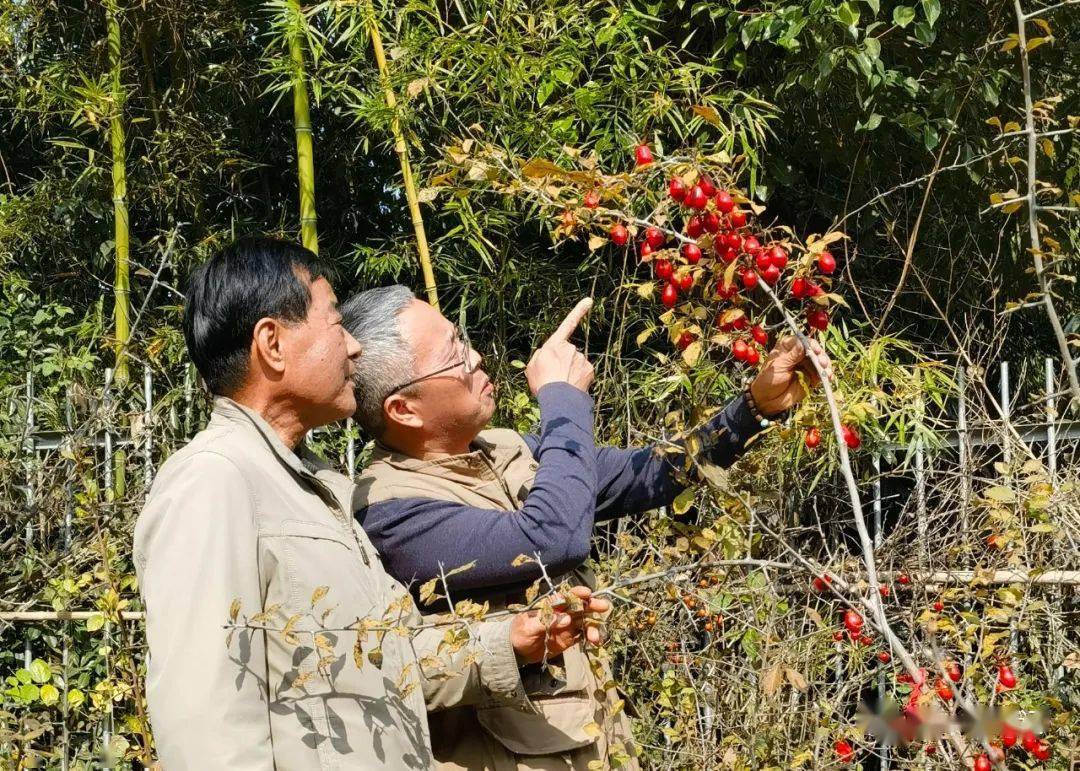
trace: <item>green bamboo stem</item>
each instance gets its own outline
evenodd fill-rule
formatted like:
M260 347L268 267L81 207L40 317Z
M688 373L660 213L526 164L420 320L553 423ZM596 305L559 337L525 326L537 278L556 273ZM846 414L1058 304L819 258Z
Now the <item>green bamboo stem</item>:
M391 112L391 128L394 138L394 150L398 157L402 172L408 208L416 237L417 247L425 288L430 304L438 310L439 304L434 274L425 230L405 140L398 115L396 96L391 85L388 66L386 59L374 6L372 0L366 0L367 12L374 53L383 84L385 101Z
M302 39L302 13L298 0L290 0L290 8L295 17L291 21L288 41L290 57L293 65L293 101L296 142L300 204L301 240L305 247L317 254L318 250L315 199L315 183L312 132Z
M124 92L121 83L121 41L119 20L115 3L110 0L107 6L108 32L108 51L111 81L112 110L110 120L110 130L112 161L112 183L115 229L114 237L115 259L114 298L114 326L115 378L119 386L126 384L129 376L126 349L130 340L130 310L129 219L126 199L127 195L125 135L123 123Z

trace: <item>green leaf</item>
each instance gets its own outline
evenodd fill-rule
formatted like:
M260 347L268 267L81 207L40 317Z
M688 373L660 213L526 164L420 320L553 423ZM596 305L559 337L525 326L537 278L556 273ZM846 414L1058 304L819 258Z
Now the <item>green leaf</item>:
M681 492L674 500L672 504L672 509L674 513L680 515L686 512L694 502L696 491L693 487L688 487Z
M104 625L104 618L103 614L98 613L91 616L87 621L87 632L95 632L101 629Z
M553 92L556 86L555 81L543 81L540 85L537 91L537 103L540 107L545 104Z
M940 15L941 8L940 4L940 0L922 0L922 6L928 25L933 26Z
M871 9L875 15L880 11L880 4L879 0L863 0Z
M894 8L893 15L893 23L902 28L906 28L915 18L916 14L915 9L909 6L905 6L901 5Z
M57 703L59 699L59 692L57 688L51 684L44 684L40 690L40 697L43 703L50 706Z
M18 682L22 684L30 684L32 681L31 673L27 669L21 668L15 672L15 676Z
M34 682L39 683L44 683L50 681L52 677L51 669L48 664L40 659L36 659L30 664L29 671Z
M858 24L860 17L860 10L852 3L846 2L837 7L837 18L843 24L848 27L853 27Z
M77 708L85 702L86 698L84 693L78 689L72 689L68 691L67 699L68 704L73 708Z
M880 124L882 120L882 115L873 112L867 121L866 126L866 131L872 131L876 129Z

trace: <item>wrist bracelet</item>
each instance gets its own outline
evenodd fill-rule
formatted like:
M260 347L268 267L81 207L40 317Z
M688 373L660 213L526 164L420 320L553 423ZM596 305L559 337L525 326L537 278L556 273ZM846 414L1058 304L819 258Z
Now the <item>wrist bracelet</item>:
M759 424L762 428L766 428L773 423L783 419L784 412L777 414L771 419L764 416L761 412L751 392L750 383L745 387L744 396L747 406L752 416Z

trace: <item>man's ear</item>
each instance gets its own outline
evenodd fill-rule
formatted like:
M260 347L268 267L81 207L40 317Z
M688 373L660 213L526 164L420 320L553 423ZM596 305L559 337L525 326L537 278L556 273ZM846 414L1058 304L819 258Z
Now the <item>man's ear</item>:
M252 356L255 363L264 371L272 372L279 376L283 375L285 368L285 358L283 334L285 330L280 321L265 316L257 322L254 329L252 345Z
M423 418L414 410L412 400L399 393L388 396L383 402L384 417L388 424L416 429L423 426Z

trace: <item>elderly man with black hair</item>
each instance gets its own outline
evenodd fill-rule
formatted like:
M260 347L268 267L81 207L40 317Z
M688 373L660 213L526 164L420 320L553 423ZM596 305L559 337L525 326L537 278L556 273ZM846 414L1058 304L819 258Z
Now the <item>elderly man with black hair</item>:
M593 435L592 366L569 339L592 303L583 299L531 359L526 369L527 381L540 406L540 433L523 436L511 430L486 428L495 408L493 388L465 332L401 285L369 290L350 299L343 308L346 327L364 348L357 371L357 422L378 441L370 463L358 479L360 505L355 514L379 550L391 575L415 587L456 565L475 564L449 578L450 597L484 599L497 608L523 601L525 587L541 575L541 563L551 577L579 570L589 555L594 523L670 504L682 488L669 457L655 448L596 448ZM533 710L525 712L493 703L449 708L431 715L433 750L443 769L583 769L602 767L634 768L627 721L610 689L606 666L594 671L578 646L564 652L559 671L533 667L523 677ZM803 384L818 381L809 354L830 374L832 363L816 341L808 354L794 337L781 340L751 385L697 432L703 459L727 467L740 455L748 439L807 395Z
M425 709L484 701L527 705L518 666L558 654L580 639L584 615L609 608L581 586L573 590L582 606L545 621L535 613L476 623L471 630L475 643L440 658L445 629L423 624L404 588L386 574L370 541L355 522L352 481L332 471L302 447L308 430L352 415L356 406L352 377L361 346L343 327L334 293L310 250L269 239L248 239L224 249L195 271L189 286L183 329L191 357L215 399L210 424L163 465L135 528L134 559L147 615L148 664L147 698L159 756L166 771L309 771L313 769L426 769L433 766ZM231 618L240 627L226 633Z

